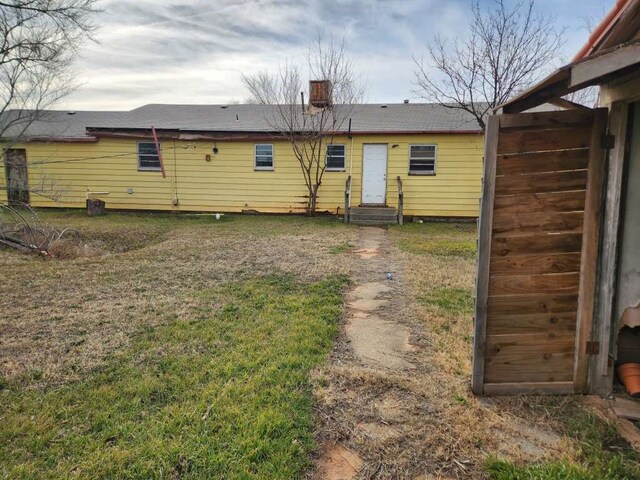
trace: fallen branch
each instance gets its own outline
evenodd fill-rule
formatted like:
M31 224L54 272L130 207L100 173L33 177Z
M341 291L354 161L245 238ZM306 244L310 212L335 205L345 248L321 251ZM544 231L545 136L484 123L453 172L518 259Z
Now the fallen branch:
M78 230L67 228L59 229L53 226L44 226L35 211L28 205L23 205L21 209L0 202L0 244L25 252L37 253L51 258L50 250L57 243L70 234L80 237Z

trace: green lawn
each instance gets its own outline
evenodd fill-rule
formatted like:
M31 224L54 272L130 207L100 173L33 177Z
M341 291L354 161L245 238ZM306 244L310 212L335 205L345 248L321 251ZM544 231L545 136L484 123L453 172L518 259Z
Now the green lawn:
M577 460L560 459L555 461L539 462L524 464L491 458L487 463L487 470L492 480L640 480L640 455L621 438L613 426L608 424L586 411L575 402L564 409L563 421L566 425L568 435L575 440L578 456Z
M460 223L436 222L434 223L410 223L402 227L403 231L399 235L398 243L401 249L417 255L428 254L444 257L459 257L474 260L476 255L476 224L472 222Z
M329 267L354 235L340 223L322 219L230 217L221 222L202 217L115 215L90 219L74 212L47 212L41 216L46 221L78 228L87 242L101 247L101 255L49 260L0 250L0 264L6 267L12 287L4 282L1 299L16 315L0 317L4 346L0 344L0 478L174 478L299 479L309 467L315 446L311 370L326 359L341 319L346 275ZM289 247L297 257L284 266L275 250ZM324 248L304 253L308 246L322 243Z
M314 446L311 395L308 379L309 370L324 360L331 346L341 312L343 277L302 285L287 277L270 277L197 292L200 312L195 318L174 320L171 324L139 332L128 347L82 381L45 391L8 388L0 396L2 427L0 431L0 453L3 475L9 478L65 478L76 475L91 478L153 478L178 476L182 478L296 478L309 464L309 453Z
M160 478L297 479L308 474L315 449L314 369L325 362L337 334L359 229L334 219L273 216L226 216L218 222L209 216L115 214L89 219L80 211L48 211L41 214L43 222L79 230L80 236L60 250L60 258L48 260L2 249L0 263L4 281L0 286L0 477L9 479L68 478ZM470 459L468 478L593 480L640 479L639 458L611 427L584 412L579 403L550 397L496 399L493 407L482 406L468 390L472 331L475 224L414 223L388 230L404 266L403 277L415 302L415 317L424 324L425 343L418 360L428 366L423 377L413 379L420 396L430 407L415 429L426 436L406 435L407 452L430 448L429 455L448 465L452 458ZM516 458L497 457L493 442L495 424L535 422L537 418L571 440L575 451L559 452L556 459L528 463ZM379 458L380 465L396 460ZM392 382L395 374L379 381Z

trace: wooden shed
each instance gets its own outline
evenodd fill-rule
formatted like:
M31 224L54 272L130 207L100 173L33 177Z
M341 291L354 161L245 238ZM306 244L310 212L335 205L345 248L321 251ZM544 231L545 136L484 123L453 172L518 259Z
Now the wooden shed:
M476 292L474 354L472 387L475 394L552 393L609 393L613 389L615 365L623 358L640 362L640 296L640 132L640 0L619 0L571 64L564 66L531 89L501 106L488 121L485 143L483 190L479 228L479 247ZM594 85L600 89L600 108L588 108L566 100L566 95ZM546 102L564 109L548 112L522 113Z

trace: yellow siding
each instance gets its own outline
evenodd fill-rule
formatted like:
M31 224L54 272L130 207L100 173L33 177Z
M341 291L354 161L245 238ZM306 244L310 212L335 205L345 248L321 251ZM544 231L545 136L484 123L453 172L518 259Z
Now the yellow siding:
M86 190L111 192L104 198L109 208L119 209L238 212L245 210L275 213L304 212L306 190L297 160L286 142L274 142L274 171L254 171L254 142L217 142L218 154L212 154L213 141L163 141L162 146L167 178L162 178L160 172L137 171L137 141L130 139L102 139L96 143L26 143L30 190L43 194L31 193L32 205L38 207L84 207ZM352 205L360 204L363 143L388 143L387 203L392 206L397 206L397 175L402 177L405 195L405 215L477 217L482 167L482 135L443 135L394 135L354 136L353 142L346 138L336 138L335 143L347 144L347 172L326 172L320 190L318 210L342 213L344 201L344 188L353 152L353 170ZM436 176L408 176L408 153L410 144L437 144ZM175 197L179 202L176 207L171 203ZM211 162L204 160L207 154L211 154Z

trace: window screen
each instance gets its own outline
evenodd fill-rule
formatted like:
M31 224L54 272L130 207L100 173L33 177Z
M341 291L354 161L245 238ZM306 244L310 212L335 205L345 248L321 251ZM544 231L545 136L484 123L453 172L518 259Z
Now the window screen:
M326 150L326 166L327 170L341 171L345 170L345 164L346 150L345 145L329 144Z
M418 174L431 175L435 174L436 146L434 145L411 145L410 148L409 169L409 173L414 174Z
M156 146L154 142L139 142L138 145L138 170L160 170L160 162L158 154L156 150Z
M255 169L269 170L273 170L273 145L269 144L255 144Z

